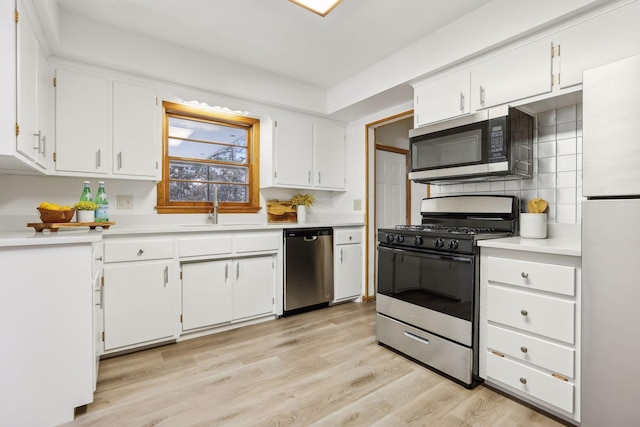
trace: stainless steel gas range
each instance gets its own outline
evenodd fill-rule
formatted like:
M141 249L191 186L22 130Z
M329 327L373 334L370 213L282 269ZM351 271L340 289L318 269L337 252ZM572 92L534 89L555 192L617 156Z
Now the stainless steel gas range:
M392 229L378 229L377 338L378 342L434 369L469 388L479 384L478 366L479 266L479 249L475 243L481 239L512 236L516 232L519 207L518 198L511 196L470 195L441 197L424 199L421 205L422 225L399 225Z

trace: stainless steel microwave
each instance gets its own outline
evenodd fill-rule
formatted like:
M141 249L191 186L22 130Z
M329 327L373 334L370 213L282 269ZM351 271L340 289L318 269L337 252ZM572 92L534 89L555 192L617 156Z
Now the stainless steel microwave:
M414 129L409 131L411 164L409 179L422 183L443 183L477 181L496 179L531 178L533 157L532 148L534 121L532 116L512 107L504 106L489 110L485 110L471 115Z

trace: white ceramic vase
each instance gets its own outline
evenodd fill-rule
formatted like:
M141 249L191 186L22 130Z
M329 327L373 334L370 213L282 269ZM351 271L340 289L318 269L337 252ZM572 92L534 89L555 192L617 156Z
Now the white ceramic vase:
M297 208L297 222L300 223L306 223L307 217L307 211L306 206L302 205L298 205Z
M76 222L82 223L85 222L94 222L95 218L95 211L91 210L76 210Z

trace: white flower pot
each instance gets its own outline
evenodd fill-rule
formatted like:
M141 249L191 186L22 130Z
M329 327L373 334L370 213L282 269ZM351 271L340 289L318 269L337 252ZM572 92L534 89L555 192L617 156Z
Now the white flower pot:
M95 220L95 211L91 210L76 210L76 222L94 222Z
M300 223L306 223L307 217L307 212L306 207L302 205L298 205L297 208L297 222Z

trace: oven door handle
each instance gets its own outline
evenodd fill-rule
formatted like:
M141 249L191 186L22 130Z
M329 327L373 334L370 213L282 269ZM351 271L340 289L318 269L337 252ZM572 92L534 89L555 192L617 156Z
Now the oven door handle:
M404 331L404 335L409 338L419 342L423 344L427 345L431 342L427 339L423 338L408 331Z
M440 260L445 261L451 261L464 263L468 264L472 264L473 260L471 256L459 256L444 254L436 254L417 251L411 251L412 254L418 254L422 257ZM403 251L399 251L400 256L404 258L405 254Z

